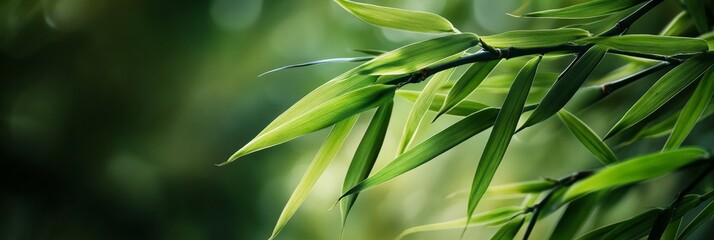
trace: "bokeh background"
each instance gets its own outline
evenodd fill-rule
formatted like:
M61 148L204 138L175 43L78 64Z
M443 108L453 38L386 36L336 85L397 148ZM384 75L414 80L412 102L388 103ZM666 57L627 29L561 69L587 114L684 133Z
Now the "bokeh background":
M202 1L134 0L4 0L0 2L0 179L0 239L267 239L282 208L326 135L324 130L248 156L225 167L214 167L257 134L269 121L309 91L356 64L338 64L283 71L258 78L259 73L284 65L331 57L361 56L350 48L389 49L435 36L380 29L361 22L329 0L206 0ZM483 133L425 165L361 196L345 229L344 239L391 239L407 227L464 217L469 185L487 133ZM555 119L517 135L496 177L495 184L546 177L559 178L578 170L599 165ZM504 13L552 8L581 1L532 1L520 9L522 1L458 1L388 0L379 4L438 13L450 19L460 30L486 35L510 30L559 27L576 22L512 18ZM371 112L366 113L340 153L278 239L338 239L340 230L339 209L328 210L339 194L344 174ZM587 227L617 221L649 208L668 205L683 182L677 178L686 171L635 188ZM657 77L652 77L635 84L579 115L602 135ZM394 156L401 127L412 103L398 98L384 150L376 167L380 168ZM680 9L674 1L667 1L634 25L633 32L657 33ZM705 120L686 143L712 146L712 121ZM622 158L658 149L664 139L657 139L617 150ZM607 57L591 78L594 82L624 63L622 59ZM519 203L519 199L485 199L477 211ZM458 238L459 230L412 235L409 239ZM557 213L538 225L534 234L538 240L546 237ZM422 140L458 119L447 116L421 135ZM481 239L496 230L482 227L469 230L466 238ZM540 70L557 73L569 59L554 59ZM483 94L484 101L500 104L502 93ZM713 234L711 222L696 234Z

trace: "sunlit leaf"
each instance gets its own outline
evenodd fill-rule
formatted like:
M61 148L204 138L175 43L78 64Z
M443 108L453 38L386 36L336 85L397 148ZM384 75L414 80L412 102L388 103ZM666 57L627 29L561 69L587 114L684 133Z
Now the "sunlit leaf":
M295 117L292 121L288 121L270 131L256 137L233 155L225 162L219 165L227 164L244 155L266 148L291 140L305 134L313 132L329 126L351 116L383 104L384 102L392 99L397 86L385 85L371 85L339 96L323 103L313 108L301 115Z
M488 105L481 103L473 101L467 100L463 100L450 110L445 113L451 115L463 116L467 116L474 113L489 107ZM429 110L436 112L440 110L444 102L446 95L442 94L436 94L433 100L429 106ZM401 90L397 90L397 95L406 99L411 102L415 102L421 92L419 91Z
M511 88L505 99L501 110L497 117L492 131L487 142L477 167L475 175L472 183L467 212L467 218L472 215L478 203L486 191L504 155L512 137L515 131L527 97L541 59L540 56L527 62L517 75Z
M705 110L714 92L714 69L710 68L703 76L694 92L685 106L682 110L674 127L670 136L665 144L664 149L665 150L673 149L679 147L686 137L687 137L694 127L698 120Z
M701 0L682 0L687 10L692 16L693 22L700 34L702 34L711 31L710 27L708 23L707 9L711 9L705 6L705 1Z
M360 62L372 60L375 57L353 57L351 58L337 58L327 59L309 62L305 63L290 65L274 69L271 70L261 74L257 77L261 77L267 74L287 69L294 68L304 67L321 64L330 63L353 62Z
M489 194L518 194L538 192L544 191L552 188L557 185L557 181L542 179L538 180L523 182L494 186L489 187L486 193Z
M472 64L460 78L456 82L450 90L443 106L435 118L436 118L452 109L460 102L473 92L479 85L489 74L501 60L492 60L494 61L479 62Z
M560 218L550 237L551 240L567 240L574 239L576 235L585 223L593 211L599 198L599 194L592 194L578 199L569 203L565 211Z
M607 52L607 48L599 46L594 46L582 55L575 59L573 65L566 69L561 75L541 101L539 105L520 128L523 129L543 121L549 118L563 108L579 89Z
M518 216L510 221L504 225L492 236L491 240L511 240L515 239L516 236L525 221L525 217L523 216Z
M502 224L523 213L524 209L519 207L504 207L478 214L477 214L467 222L466 218L459 219L450 221L413 227L405 230L395 239L401 239L405 236L411 234L421 232L457 229L462 228L466 225L470 227L477 226L489 226Z
M487 44L493 47L508 47L527 48L540 47L555 46L590 36L589 32L585 30L572 28L562 28L560 29L521 30L518 30L506 32L488 36L481 36L481 39Z
M648 0L593 0L582 3L562 8L539 11L522 15L524 17L552 18L567 19L592 18L606 15L618 12L629 8L639 4Z
M584 194L636 182L658 177L664 175L692 162L699 160L708 156L707 152L698 148L682 148L680 149L658 153L649 154L607 166L591 176L574 184L568 190L565 196L566 199L573 199Z
M357 120L358 116L354 116L341 121L336 124L330 133L315 157L313 161L309 166L300 182L295 189L285 206L272 233L270 239L274 239L303 202L307 197L317 181L331 161L336 155L341 146L355 124Z
M668 36L679 36L683 35L688 32L692 28L694 27L694 23L692 19L690 14L686 11L681 11L676 17L671 20L665 28L661 31L659 35Z
M595 37L583 39L580 42L594 43L606 46L623 51L647 53L665 55L670 55L702 52L708 50L707 42L701 39L695 38L638 34L628 34L628 35L605 37Z
M584 146L599 160L605 165L613 163L617 161L615 154L612 151L597 135L597 134L578 118L574 115L566 110L559 110L558 116L571 132L580 142Z
M606 139L621 131L631 127L652 113L666 103L700 76L711 66L714 61L714 52L707 52L691 58L673 69L663 76L635 103L615 125L608 133L605 138Z
M689 236L693 233L703 224L714 216L714 201L712 201L685 227L677 239L680 240L688 239Z
M389 101L378 108L373 117L352 159L343 183L343 191L346 191L367 177L372 169L382 147L391 116L393 105L393 101ZM341 207L343 219L344 224L350 211L358 196L358 193L345 197L341 202Z
M334 0L346 10L365 22L381 27L391 28L409 31L422 32L458 32L448 20L438 15L432 13L394 8L375 5L344 0Z
M661 209L652 209L629 219L602 227L592 231L578 238L578 240L589 240L612 239L639 239L640 235L645 234L649 228L650 229L656 218L663 210ZM629 237L624 237L626 233ZM611 234L616 233L618 234Z

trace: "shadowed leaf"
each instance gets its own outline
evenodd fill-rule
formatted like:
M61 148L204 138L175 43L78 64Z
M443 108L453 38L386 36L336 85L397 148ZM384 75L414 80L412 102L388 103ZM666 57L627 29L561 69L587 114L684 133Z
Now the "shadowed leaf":
M510 240L515 239L516 236L525 221L525 217L523 216L518 216L507 223L503 226L492 236L491 240Z
M578 238L578 240L590 240L611 239L613 238L606 238L611 235L609 234L614 232L618 233L623 234L623 232L629 229L638 230L645 233L651 227L655 220L658 214L659 214L664 210L660 209L652 209L636 216L632 218L619 222L602 227L592 231ZM614 235L612 236L623 237L620 239L639 239L637 238L626 238L622 235Z
M712 201L686 226L677 239L680 240L688 239L689 236L698 228L703 224L714 216L714 201Z
M487 44L493 47L510 47L525 48L540 47L555 46L590 36L589 32L585 30L572 28L562 28L560 29L526 30L518 30L506 32L488 36L481 36L481 39Z
M432 32L436 33L443 32L458 32L448 20L436 14L426 12L406 10L402 9L387 7L345 0L334 0L346 10L365 22L381 27L397 29L418 32Z
M700 34L703 34L708 32L711 30L709 24L708 25L707 9L711 9L705 6L705 0L683 0L684 5L685 5L687 10L692 16L693 22Z
M594 0L562 8L539 11L522 15L522 17L554 18L563 19L571 19L590 18L602 16L618 12L629 8L644 2L648 0Z
M567 240L574 239L576 235L585 223L593 211L599 199L599 194L592 194L587 196L586 196L569 203L565 211L561 216L552 233L550 239L553 240Z
M665 28L661 31L659 35L666 36L679 36L683 35L689 31L689 30L695 26L691 18L691 15L686 11L681 11L675 18L671 20Z

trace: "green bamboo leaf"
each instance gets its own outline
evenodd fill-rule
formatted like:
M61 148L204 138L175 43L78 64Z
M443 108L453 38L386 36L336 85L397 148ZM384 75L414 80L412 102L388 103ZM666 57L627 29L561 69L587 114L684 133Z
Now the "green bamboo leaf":
M468 116L438 133L430 138L400 155L389 163L383 168L371 176L344 193L341 198L349 195L367 190L383 183L415 168L427 162L473 136L483 131L492 126L499 111L497 108L488 108Z
M570 203L568 205L565 211L560 218L550 237L551 240L567 240L574 239L576 235L585 223L593 211L599 199L599 194L592 194L587 196L577 199Z
M691 14L695 25L700 34L706 33L710 31L710 27L708 23L707 10L708 9L705 5L703 0L683 0L684 6L685 4L687 11Z
M675 240L678 233L683 219L681 218L677 220L673 220L667 225L665 230L661 238L661 240Z
M371 121L352 159L343 183L343 191L346 191L367 177L372 169L382 147L391 116L393 105L393 101L389 101L378 108ZM357 198L358 194L347 196L347 197L341 201L341 206L343 221L343 227L348 215Z
M393 98L394 92L397 86L385 85L371 85L339 96L307 111L303 114L296 117L291 121L288 121L270 131L260 135L252 140L228 159L227 161L218 165L221 166L233 161L238 158L247 154L291 140L305 134L319 130L354 115L369 109L376 107Z
M637 132L631 139L626 141L624 145L643 139L657 138L669 135L674 127L678 118L682 111L678 111L677 113L669 115L666 119L656 123L648 125L643 129ZM701 116L699 118L697 122L699 122L713 115L714 115L714 102L710 101L709 105L705 109Z
M699 38L704 40L708 42L707 43L709 47L709 49L714 50L714 32L710 32L699 36Z
M618 12L637 5L648 0L593 0L591 1L587 1L583 3L557 9L553 9L535 12L522 15L522 17L554 18L561 19L573 19L592 18L606 15Z
M663 76L637 101L613 127L603 139L606 139L621 131L631 127L649 115L662 106L699 77L711 66L714 61L714 52L707 52L693 57L673 69Z
M651 209L632 218L596 229L578 238L578 240L589 240L612 239L639 239L640 235L646 234L648 229L653 225L656 218L664 209Z
M664 150L668 150L678 148L694 127L700 117L704 112L714 92L714 69L710 68L703 76L694 92L685 106L682 110L674 127L670 136L664 146Z
M419 128L425 124L425 117L429 108L438 92L440 87L449 79L454 72L456 68L452 68L447 70L437 73L426 85L419 96L418 96L407 117L402 136L398 149L397 154L401 154L412 145L416 137Z
M458 32L448 20L436 14L426 12L406 10L363 3L345 0L334 0L346 10L365 22L381 27L397 29L409 31L438 33L443 32Z
M378 56L383 54L387 52L388 51L373 49L353 49L351 50L357 52L362 53L373 56Z
M540 180L529 181L496 186L492 186L487 189L487 194L501 194L505 195L510 194L519 194L528 193L541 192L552 188L557 185L557 181L542 179Z
M712 201L686 226L677 239L680 240L688 239L689 236L693 233L703 224L714 216L714 201Z
M671 20L665 28L661 31L659 35L666 36L680 36L685 35L688 31L694 27L694 23L692 19L690 14L686 11L681 11L677 16Z
M467 100L463 100L457 104L454 108L446 112L446 114L460 116L467 116L474 113L489 107L488 105L478 102ZM396 94L401 97L413 103L417 99L421 92L420 91L402 90L397 90ZM444 102L446 95L442 94L436 94L432 102L429 106L429 111L439 111Z
M503 226L492 236L491 240L510 240L515 239L516 236L525 221L525 217L523 216L518 216L507 223Z
M488 36L481 36L481 39L487 44L493 47L508 47L527 48L540 47L555 46L591 36L587 30L572 28L561 28L559 29L522 30L511 31Z
M403 231L396 239L401 239L407 235L422 232L456 229L463 228L464 224L469 227L478 226L490 226L502 224L520 215L524 212L524 209L520 207L504 207L475 215L472 219L468 220L464 218L438 223L423 225L410 228Z
M618 22L629 15L639 7L635 6L609 15L599 20L573 24L565 26L561 28L578 28L586 30L590 32L605 32L613 26Z
M495 123L477 167L471 189L467 212L467 218L471 217L478 203L486 191L505 153L511 139L516 129L517 124L524 107L524 105L537 70L539 64L542 57L540 56L527 62L517 75L511 88L504 101L503 106L496 119Z
M478 89L497 89L503 91L503 93L507 93L509 89L512 84L516 74L505 74L494 76L490 76L487 78L479 85ZM532 88L549 88L554 82L558 75L557 73L542 72L538 72L535 78L533 83Z
M663 235L666 230L667 227L673 219L674 209L672 208L667 208L657 216L649 232L648 238L650 239L654 239L661 240Z
M525 128L541 122L549 118L563 108L576 93L607 52L607 48L599 46L594 46L574 60L573 64L566 69L561 75L541 101L539 105L520 128L519 131Z
M360 62L372 60L375 57L353 57L349 58L336 58L326 59L297 64L285 66L270 70L259 75L258 77L261 77L267 74L287 69L296 68L329 63L333 63L354 62Z
M558 116L571 132L580 142L584 146L599 160L605 165L608 165L617 161L615 154L612 151L597 135L597 134L578 118L574 115L566 110L559 110Z
M454 108L457 104L463 100L475 90L483 80L487 77L500 61L500 60L496 60L483 62L479 62L472 64L460 78L456 82L447 95L444 105L438 113L435 119Z
M461 34L455 34L415 43L397 49L383 54L368 62L362 65L359 73L363 75L396 75L415 72L420 70L441 60L460 53L478 44L478 36L471 33L463 33Z
M692 162L699 160L708 156L707 152L698 148L680 148L680 149L658 153L649 154L608 166L589 177L576 183L568 189L565 195L566 200L573 199L584 194L636 182L658 177L664 175Z
M608 37L593 37L580 40L579 42L599 44L623 51L646 53L665 55L671 55L691 53L697 53L705 51L709 49L707 42L701 39L684 37L664 36L640 34L629 34L627 35Z
M286 204L271 235L270 239L274 239L297 210L306 198L315 185L315 184L326 168L335 156L357 120L358 116L355 115L339 122L335 125L305 173Z

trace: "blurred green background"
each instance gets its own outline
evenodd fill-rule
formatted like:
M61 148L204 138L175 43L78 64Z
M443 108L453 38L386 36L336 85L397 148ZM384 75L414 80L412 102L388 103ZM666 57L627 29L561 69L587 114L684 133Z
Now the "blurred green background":
M284 71L258 78L259 73L284 65L331 57L361 56L351 48L390 49L435 36L380 29L363 23L329 0L207 0L203 1L17 0L0 0L0 149L2 188L0 198L0 239L267 239L286 201L326 135L324 130L271 149L255 153L225 167L215 167L254 136L277 115L315 87L356 64L339 64ZM361 195L345 230L344 239L391 239L407 227L464 217L467 190L487 134L483 133L417 170ZM599 165L556 120L517 135L494 181L498 184L541 177L559 178L578 170ZM339 235L339 209L328 210L338 196L349 161L369 118L369 114L362 118L344 148L278 239L337 239ZM509 30L558 27L571 23L566 21L519 19L504 15L519 8L521 1L456 1L391 0L372 3L440 13L461 30L485 35ZM665 206L674 196L680 182L676 174L629 192L616 208L593 225L615 221L652 207ZM655 78L650 78L580 114L601 135L627 109ZM398 98L387 141L376 169L393 158L401 128L411 104ZM636 24L632 32L657 33L679 10L677 4L669 0ZM663 142L659 139L617 151L624 157L655 149ZM533 1L522 10L548 9L580 1ZM595 80L625 62L608 57L591 78ZM713 144L710 120L689 141ZM459 230L413 235L409 239L458 238ZM520 200L486 199L478 210L516 203ZM535 236L543 239L549 232L549 224L557 220L557 214L537 226ZM449 116L421 135L423 139L458 119ZM477 239L496 230L492 228L476 228L469 231L467 237ZM555 73L568 61L558 60L545 67ZM711 223L699 235L714 234ZM499 105L499 94L487 98Z

